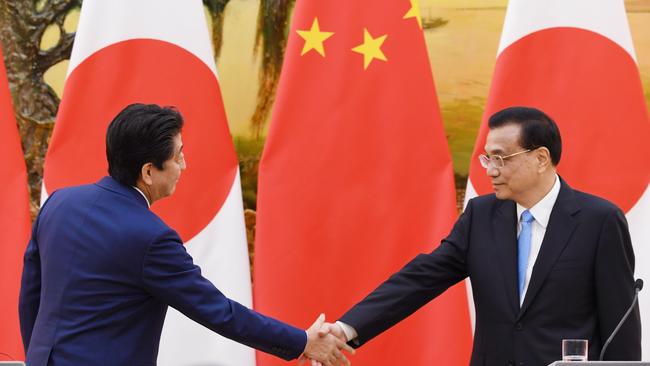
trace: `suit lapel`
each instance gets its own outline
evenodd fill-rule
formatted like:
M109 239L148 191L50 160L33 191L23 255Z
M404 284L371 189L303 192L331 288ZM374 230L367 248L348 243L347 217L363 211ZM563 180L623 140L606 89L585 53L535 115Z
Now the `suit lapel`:
M516 227L517 223L516 216L516 204L512 201L499 201L499 206L497 207L496 214L493 218L492 223L494 230L494 241L499 258L501 262L500 268L502 269L508 299L515 315L519 308L519 297L517 285L517 250Z
M550 216L548 225L541 246L540 251L536 260L526 294L520 311L518 317L520 319L533 301L558 258L566 246L570 237L577 225L577 223L573 216L579 209L576 204L573 190L568 186L564 180L561 180L561 188L557 199Z

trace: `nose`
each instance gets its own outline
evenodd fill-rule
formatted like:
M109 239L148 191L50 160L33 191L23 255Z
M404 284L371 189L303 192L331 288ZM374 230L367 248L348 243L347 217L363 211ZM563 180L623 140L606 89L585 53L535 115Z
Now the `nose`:
M488 176L493 178L499 176L500 174L500 173L499 169L490 164L486 170L486 172Z
M180 160L180 168L181 170L185 170L187 167L186 159L183 153L181 153Z

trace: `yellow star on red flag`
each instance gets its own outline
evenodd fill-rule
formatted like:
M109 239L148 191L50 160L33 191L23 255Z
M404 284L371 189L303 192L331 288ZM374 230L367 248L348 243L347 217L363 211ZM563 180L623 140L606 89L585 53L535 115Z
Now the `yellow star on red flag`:
M369 64L375 59L378 59L383 61L387 61L386 57L381 49L381 47L387 37L387 34L374 38L372 36L366 28L364 28L364 42L351 50L364 55L364 70L368 68Z
M319 25L317 17L315 17L310 30L296 30L299 36L305 40L305 43L301 52L301 56L305 54L311 50L315 50L317 52L322 56L325 57L325 52L323 42L333 35L333 32L325 32L321 31Z
M416 18L417 22L421 30L422 28L422 24L421 13L419 5L418 0L410 0L411 7L408 12L404 15L403 19Z

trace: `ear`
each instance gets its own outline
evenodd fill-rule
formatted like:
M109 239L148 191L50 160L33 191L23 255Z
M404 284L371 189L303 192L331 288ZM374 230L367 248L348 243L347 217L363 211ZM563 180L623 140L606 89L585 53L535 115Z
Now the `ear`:
M153 164L149 162L149 163L144 164L141 169L141 178L143 182L147 185L151 185L153 184L152 173L153 168Z
M552 165L552 161L550 155L550 151L545 147L541 147L536 150L536 157L538 164L538 172L543 172L547 169Z

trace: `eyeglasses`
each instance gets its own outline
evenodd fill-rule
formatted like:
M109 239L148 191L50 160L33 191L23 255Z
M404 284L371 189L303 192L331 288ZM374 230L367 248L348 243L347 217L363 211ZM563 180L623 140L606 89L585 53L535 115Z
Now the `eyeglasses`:
M495 168L500 169L505 166L505 160L515 156L529 152L535 149L526 149L528 150L521 151L511 154L505 156L495 155L487 155L483 154L479 155L479 159L480 163L483 168L487 169L491 166Z

